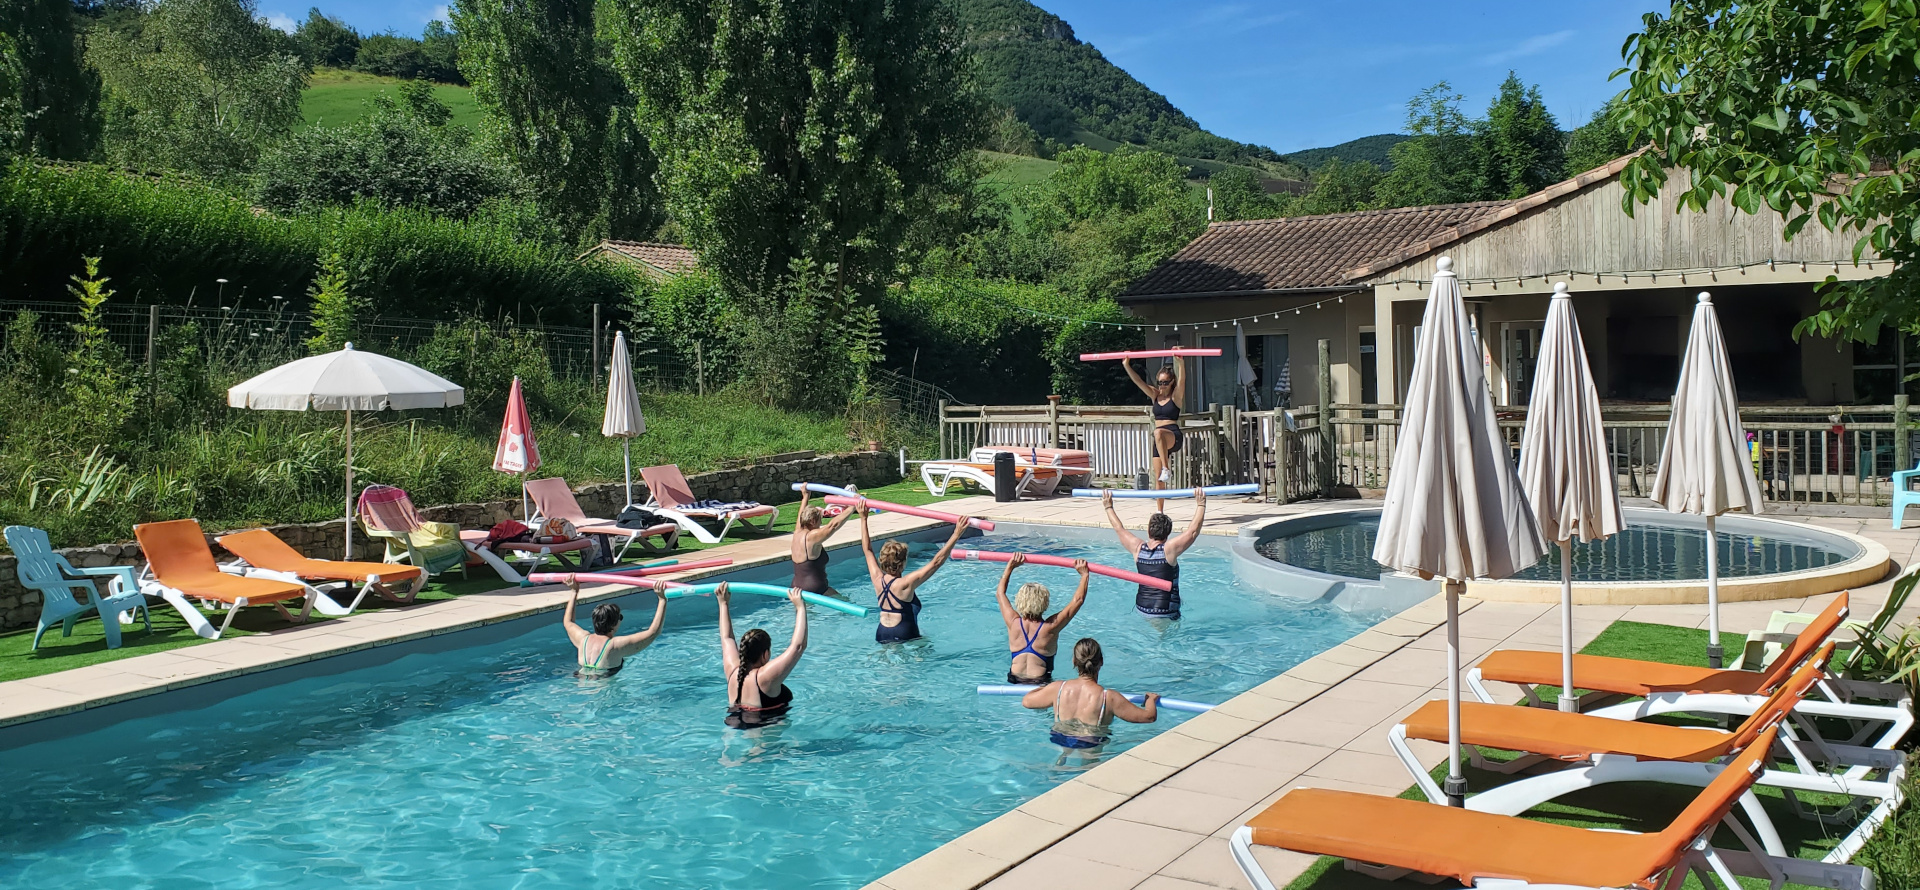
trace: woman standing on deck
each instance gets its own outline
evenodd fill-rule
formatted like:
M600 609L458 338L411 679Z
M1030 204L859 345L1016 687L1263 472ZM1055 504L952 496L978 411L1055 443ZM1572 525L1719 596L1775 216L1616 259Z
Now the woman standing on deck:
M1106 744L1111 738L1110 725L1115 718L1132 723L1151 723L1157 721L1157 706L1160 696L1154 693L1145 693L1143 705L1136 706L1119 692L1102 687L1097 680L1104 661L1101 648L1096 639L1084 638L1077 642L1073 650L1073 661L1079 676L1074 680L1050 683L1026 694L1021 701L1026 708L1035 710L1053 708L1055 721L1049 736L1055 744L1068 749L1091 749Z
M1150 386L1133 367L1131 360L1123 360L1122 364L1131 380L1151 401L1154 452L1151 456L1152 476L1155 488L1165 489L1171 481L1171 457L1182 449L1184 440L1179 422L1180 406L1184 400L1184 359L1177 356L1171 359L1171 365L1162 367L1155 375L1154 383ZM1164 511L1164 500L1157 506Z
M1080 576L1077 588L1068 605L1060 612L1050 617L1045 616L1051 594L1046 586L1037 582L1027 582L1020 587L1015 598L1010 602L1007 592L1013 571L1026 562L1023 555L1015 554L1007 563L995 593L1007 628L1011 663L1006 682L1017 685L1043 685L1052 681L1059 636L1084 604L1090 580L1090 570L1086 559L1076 559L1073 566Z
M832 588L827 577L828 553L824 545L851 516L851 509L843 509L839 515L822 527L823 511L809 504L810 492L804 488L791 544L791 560L793 564L793 587L804 591L844 598L842 594Z
M1181 616L1178 558L1196 541L1204 520L1206 496L1203 489L1194 489L1195 512L1188 528L1177 537L1171 537L1172 521L1164 512L1156 512L1150 517L1147 526L1147 538L1144 542L1126 528L1115 510L1111 490L1103 494L1103 504L1107 518L1123 546L1135 554L1137 573L1169 581L1172 587L1165 591L1144 585L1139 586L1136 595L1136 610L1149 617L1179 620Z
M949 539L924 566L911 572L905 570L909 550L906 543L896 540L887 541L876 556L872 544L866 502L862 498L859 504L862 542L871 580L879 601L880 618L875 641L882 643L902 642L919 638L921 634L917 621L923 605L917 591L947 560L956 544L965 533L970 523L970 517L958 517Z
M807 618L802 592L796 588L789 589L789 598L795 609L795 627L788 647L779 656L771 656L771 636L761 628L750 629L735 643L732 633L729 585L722 582L715 591L718 608L723 666L728 682L728 710L725 725L744 729L778 723L790 710L794 695L784 682L796 667L807 646Z
M657 638L663 626L667 603L665 582L654 582L652 586L658 600L654 617L648 629L636 634L616 636L623 617L621 608L617 603L605 602L595 607L591 614L592 633L579 626L574 617L580 590L579 584L573 575L567 575L570 596L562 620L563 626L576 649L576 677L587 679L609 679L620 671L626 659L639 654Z

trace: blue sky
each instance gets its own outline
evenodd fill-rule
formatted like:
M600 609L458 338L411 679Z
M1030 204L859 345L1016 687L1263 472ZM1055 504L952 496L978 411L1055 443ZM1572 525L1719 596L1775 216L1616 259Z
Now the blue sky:
M1215 133L1288 152L1401 129L1408 97L1443 79L1464 94L1471 113L1482 112L1509 68L1541 88L1549 107L1567 128L1582 122L1620 87L1606 78L1620 66L1619 48L1647 11L1666 8L1656 0L1341 0L1337 2L1235 2L1231 0L1038 0L1039 5L1070 22L1078 36ZM391 30L416 35L429 20L445 16L444 0L319 0L318 7L365 32ZM260 13L289 26L315 3L260 0Z

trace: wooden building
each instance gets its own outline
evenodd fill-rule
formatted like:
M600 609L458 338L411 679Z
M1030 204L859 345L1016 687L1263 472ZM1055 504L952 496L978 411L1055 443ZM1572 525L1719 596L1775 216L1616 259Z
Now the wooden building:
M1517 200L1213 224L1187 247L1132 285L1119 300L1147 325L1147 345L1222 347L1223 358L1201 360L1192 402L1271 406L1288 391L1293 405L1319 402L1316 343L1329 340L1334 402L1395 403L1411 368L1411 352L1438 258L1452 257L1500 404L1525 404L1553 283L1569 282L1591 365L1604 400L1659 402L1671 397L1697 293L1713 293L1743 403L1887 404L1900 380L1920 370L1920 351L1885 337L1877 348L1835 339L1792 337L1794 325L1818 309L1817 287L1831 276L1850 281L1891 271L1886 260L1851 258L1856 235L1809 225L1790 241L1783 236L1784 218L1768 211L1748 215L1717 199L1702 212L1679 211L1674 187L1630 215L1622 207L1621 159ZM1251 387L1240 382L1236 319L1256 378Z

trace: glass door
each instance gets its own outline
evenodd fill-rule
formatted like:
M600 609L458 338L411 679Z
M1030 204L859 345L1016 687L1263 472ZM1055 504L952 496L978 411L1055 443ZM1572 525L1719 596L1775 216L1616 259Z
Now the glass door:
M1238 358L1234 336L1202 336L1200 346L1206 349L1221 349L1221 356L1200 358L1200 385L1193 408L1195 412L1205 410L1209 404L1238 405Z
M1510 406L1526 405L1530 400L1538 358L1543 325L1541 321L1505 323L1502 327L1502 358L1504 387L1503 404Z

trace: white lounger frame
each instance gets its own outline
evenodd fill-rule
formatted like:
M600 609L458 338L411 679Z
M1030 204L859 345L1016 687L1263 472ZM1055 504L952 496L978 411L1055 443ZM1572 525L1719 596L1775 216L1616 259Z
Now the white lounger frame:
M239 610L252 604L247 598L241 597L231 604L216 600L201 599L201 606L211 611L225 610L227 614L216 630L183 591L164 585L155 579L149 565L143 567L137 581L142 594L160 597L174 607L197 636L207 639L219 639L226 631ZM220 571L245 577L261 573L258 577L298 584L305 589L304 604L297 617L286 609L283 601L272 604L290 623L304 623L313 612L335 617L350 614L353 607L343 607L317 588L287 574L246 567L223 565Z
M945 496L946 490L958 480L970 481L992 493L995 483L993 474L964 462L927 462L921 466L922 481L936 498ZM1024 496L1036 477L1033 473L1022 473L1016 483L1014 494L1016 498ZM1057 485L1058 476L1053 478Z
M644 508L669 519L681 529L702 543L718 545L735 524L750 529L754 529L763 534L769 534L779 517L779 507L768 505L769 512L765 514L766 521L756 529L748 517L742 517L738 511L713 511L705 510L685 511L660 505L656 503L648 503ZM707 530L700 520L721 523L721 529L717 534Z

